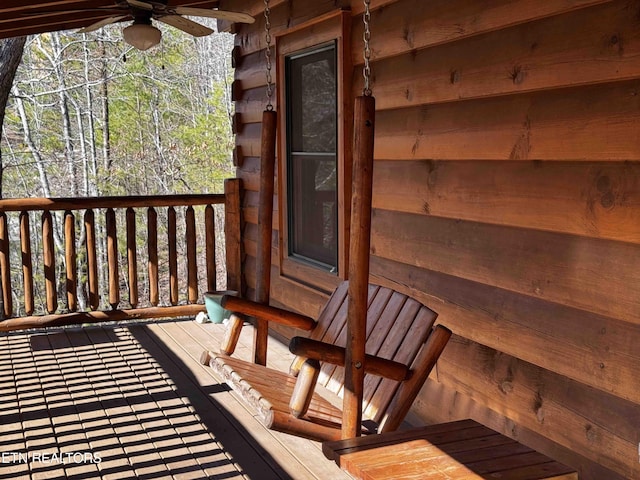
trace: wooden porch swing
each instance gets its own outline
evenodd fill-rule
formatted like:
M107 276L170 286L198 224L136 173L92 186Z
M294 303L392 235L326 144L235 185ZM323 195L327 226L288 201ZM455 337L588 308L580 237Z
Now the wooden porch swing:
M371 221L375 103L369 87L368 4L365 0L365 87L362 95L355 99L353 178L348 281L343 282L331 296L317 320L268 305L271 245L270 241L275 153L275 113L269 103L263 118L259 223L264 230L258 239L258 280L256 288L256 302L234 297L223 297L223 306L232 312L227 334L219 353L202 352L201 363L211 366L257 413L258 418L269 428L317 440L333 440L361 436L364 415L375 424L365 430L369 433L392 431L399 427L451 336L451 331L441 325L434 325L437 314L417 300L388 288L368 283ZM291 340L290 349L297 356L288 374L266 367L266 341L269 321L310 331L310 338L296 337ZM254 363L232 357L244 322L244 314L256 319ZM343 398L342 409L322 397L315 389L317 383ZM268 96L271 89L269 13L267 0L266 4Z

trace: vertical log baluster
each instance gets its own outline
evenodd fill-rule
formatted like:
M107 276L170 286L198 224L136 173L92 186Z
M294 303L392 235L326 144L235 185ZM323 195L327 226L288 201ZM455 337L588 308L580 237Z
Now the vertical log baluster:
M12 316L13 308L12 300L11 279L9 253L9 244L7 220L6 214L4 212L0 212L0 266L2 289L2 296L4 308L4 318L9 318Z
M217 278L215 254L215 212L212 205L207 205L205 209L205 234L206 256L207 289L214 292L217 288L216 276Z
M138 275L137 262L136 233L136 222L135 211L129 206L126 211L127 250L128 270L129 296L129 301L132 308L136 308L138 303L138 283L137 279Z
M57 309L57 292L56 283L55 260L55 256L53 236L53 223L50 211L44 211L42 215L42 235L43 249L44 271L46 299L46 309L49 314L53 314Z
M148 250L148 264L149 286L149 300L152 306L157 306L159 302L158 277L158 260L157 237L157 214L154 208L150 207L147 212L147 228Z
M20 228L21 252L24 292L24 305L26 315L32 315L34 311L33 275L30 226L29 221L29 213L26 211L22 211L19 216Z
M73 212L66 210L64 216L65 246L66 276L67 304L69 311L74 312L77 310L77 276L76 253L75 218Z
M195 213L192 206L188 206L186 210L185 220L186 222L186 242L187 264L188 294L188 299L189 303L196 303L198 299L198 284L197 273L196 250L196 234Z
M176 213L174 207L168 207L168 253L170 294L170 303L173 305L177 305L178 301L178 284L177 261L177 226Z
M109 286L109 303L112 309L117 309L120 301L119 282L118 259L116 218L115 212L112 208L108 208L106 212L107 254Z
M93 210L87 209L84 215L84 219L86 235L87 270L88 280L89 307L93 310L97 310L99 306L98 277L98 269L96 247L95 216Z

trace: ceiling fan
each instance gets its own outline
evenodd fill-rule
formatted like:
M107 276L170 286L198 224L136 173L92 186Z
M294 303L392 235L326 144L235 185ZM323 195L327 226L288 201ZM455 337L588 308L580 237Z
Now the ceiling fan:
M107 25L123 20L130 16L134 19L132 24L123 29L123 35L125 42L140 50L145 50L159 43L161 38L161 31L152 25L152 19L169 25L197 37L209 35L213 30L199 23L184 17L184 15L190 16L214 18L239 23L252 23L256 20L250 14L214 9L208 9L188 7L171 7L161 1L126 0L120 2L115 6L104 10L119 14L103 19L79 30L78 33L88 33L99 29Z

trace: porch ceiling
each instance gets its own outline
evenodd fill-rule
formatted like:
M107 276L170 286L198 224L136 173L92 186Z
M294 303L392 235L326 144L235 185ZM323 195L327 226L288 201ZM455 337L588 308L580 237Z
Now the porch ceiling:
M0 4L0 38L6 38L46 32L81 28L101 19L116 15L115 13L106 9L121 2L117 0L3 0ZM205 8L214 8L218 6L218 0L169 0L168 4L173 7L182 6ZM129 16L121 21L131 21L133 17Z

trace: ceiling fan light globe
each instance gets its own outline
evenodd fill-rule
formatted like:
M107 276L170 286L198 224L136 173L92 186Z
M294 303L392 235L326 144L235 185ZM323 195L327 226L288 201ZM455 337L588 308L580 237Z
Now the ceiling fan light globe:
M123 29L123 35L125 42L139 50L144 51L158 44L161 40L161 31L152 25L135 23Z

